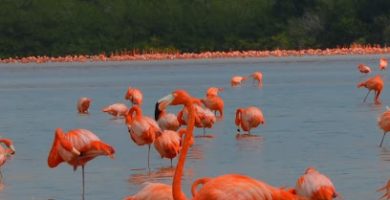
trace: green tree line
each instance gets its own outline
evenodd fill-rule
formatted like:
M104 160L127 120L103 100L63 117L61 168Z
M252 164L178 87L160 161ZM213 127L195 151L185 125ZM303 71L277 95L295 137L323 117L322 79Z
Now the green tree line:
M307 48L333 48L339 46L348 46L353 43L364 44L378 44L384 46L390 44L390 0L0 0L0 58L35 55L56 56L70 54L92 54L116 52L136 49L140 51L171 51L190 52L242 50L302 49Z

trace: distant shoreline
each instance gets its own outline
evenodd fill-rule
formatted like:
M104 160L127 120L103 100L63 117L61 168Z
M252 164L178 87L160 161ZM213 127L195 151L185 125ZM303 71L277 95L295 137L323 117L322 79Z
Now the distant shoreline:
M110 62L133 61L148 61L171 60L200 59L210 59L233 58L255 58L278 57L291 57L314 56L328 56L351 55L363 55L386 54L390 54L390 47L353 45L350 47L344 48L322 49L289 50L256 51L231 51L225 52L217 51L213 52L191 53L142 53L142 54L130 52L126 52L108 55L104 54L94 55L70 55L58 57L38 56L33 56L18 58L14 58L0 59L0 63L9 64L48 63L66 63L73 62L77 63L90 62Z

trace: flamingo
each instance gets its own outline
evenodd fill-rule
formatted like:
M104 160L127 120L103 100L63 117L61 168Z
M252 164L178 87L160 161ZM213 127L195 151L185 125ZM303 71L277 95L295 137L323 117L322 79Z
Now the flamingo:
M241 85L247 78L248 77L237 76L233 76L231 79L231 86L233 87Z
M378 125L383 131L383 136L382 138L379 146L382 147L382 144L384 140L385 136L390 129L390 108L387 107L387 110L383 113L382 114L378 119Z
M181 135L183 135L186 129L182 129L178 132L170 130L165 130L161 132L158 133L154 142L154 146L155 148L159 153L162 159L163 157L170 159L171 163L171 167L172 165L172 159L176 157L179 153L181 140Z
M377 190L379 192L385 191L384 192L384 194L379 198L385 200L390 200L390 180L388 180L386 184L387 185L385 185Z
M375 96L374 98L375 104L380 104L379 97L384 86L384 82L381 76L377 75L375 76L370 78L365 81L362 82L357 85L358 88L363 87L367 88L369 90L363 101L364 103L366 100L366 99L371 91L372 90L376 91L375 92Z
M77 129L71 130L65 134L61 128L57 128L55 132L55 136L53 142L48 158L48 166L52 168L56 167L63 162L67 162L69 165L73 166L74 172L78 166L82 166L82 199L84 200L85 188L84 186L85 184L84 166L91 160L98 156L108 156L113 159L115 151L114 148L100 140L95 134L88 130L84 129Z
M92 101L92 99L85 97L83 97L79 99L77 105L77 109L80 114L88 114L88 110L90 106L90 104Z
M359 64L358 67L358 69L361 73L366 74L370 73L371 71L370 67L366 65L362 64Z
M159 126L162 130L171 130L176 131L179 129L180 125L179 121L178 120L176 115L172 113L167 113L165 110L161 112L159 116L155 117Z
M128 129L131 139L138 145L148 145L148 156L147 161L148 167L149 169L150 157L150 148L151 144L154 142L157 133L158 135L161 130L156 121L149 117L145 116L143 116L141 108L139 106L135 105L130 109L126 115L126 124L128 125Z
M172 187L168 185L160 183L146 183L142 189L137 193L131 196L129 196L123 199L124 200L173 200L172 191Z
M379 69L381 70L385 70L387 68L388 64L388 60L385 58L380 58L379 63Z
M258 87L262 87L263 85L263 75L262 73L258 71L259 72L255 72L251 74L251 76L255 82L256 80L257 82Z
M338 195L334 186L330 179L326 176L317 171L314 167L310 167L306 169L305 174L300 177L297 181L295 189L296 192L299 196L309 198L309 200L331 200L337 197Z
M201 100L201 101L205 106L207 108L214 112L215 116L217 111L219 112L219 118L221 118L223 117L224 103L223 99L221 97L217 96L206 96L206 98L202 99Z
M237 127L237 131L240 132L240 126L244 131L248 131L248 135L251 135L250 130L259 126L260 124L264 124L265 120L262 111L258 108L254 106L249 106L251 107L243 108L238 108L236 111L235 123Z
M224 89L225 88L210 87L209 87L206 92L206 97L211 97L218 96L218 93L223 91Z
M103 108L102 111L107 113L115 117L125 116L128 110L128 108L125 104L121 103L115 103L113 104L112 104Z
M3 144L5 145L5 149L2 145L0 145L0 168L5 164L7 160L10 156L15 154L15 149L13 145L13 141L9 139L5 138L1 138L3 139L0 139L0 144ZM3 175L0 169L0 179L4 178L3 177Z
M213 136L206 135L206 128L212 128L212 127L216 121L216 117L214 113L210 110L202 107L197 103L193 101L194 103L194 108L196 113L195 116L195 126L198 128L203 128L203 137L211 137ZM187 125L189 117L188 118L189 113L186 107L184 107L178 114L178 121L183 125Z
M139 89L131 87L128 87L128 89L126 93L125 94L125 99L130 101L134 106L134 104L137 105L141 105L143 101L143 95L141 91Z
M295 195L293 191L277 188L250 177L237 174L228 174L213 178L201 178L194 182L192 186L193 196L193 200L246 200L250 199L263 200L295 200L302 199ZM172 185L172 194L174 200L185 200L187 199L182 189L181 182L181 178L187 153L190 145L189 143L192 137L195 123L195 110L191 96L185 90L176 90L171 94L159 100L156 106L155 115L156 115L170 105L184 105L189 113L188 125L183 144L179 157L179 160L175 172ZM198 191L195 190L199 184L203 184L203 187ZM149 196L155 195L151 192L147 195ZM164 188L168 188L168 185L164 185Z

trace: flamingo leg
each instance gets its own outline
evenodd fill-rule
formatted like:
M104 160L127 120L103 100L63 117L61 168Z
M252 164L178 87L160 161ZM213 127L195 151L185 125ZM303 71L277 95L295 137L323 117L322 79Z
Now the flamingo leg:
M203 136L207 135L206 134L206 131L204 126L203 128Z
M387 132L384 132L383 136L380 143L379 147L382 147L382 144L384 140L385 136Z
M151 145L149 143L148 145L148 161L147 164L149 170L150 168L150 149Z
M3 174L0 168L0 182L2 182L3 178Z
M372 90L369 90L363 101L363 104L365 102L368 96L371 91Z
M82 200L86 199L85 198L85 178L84 169L84 165L82 165Z
M171 167L173 167L172 161L172 157L170 160L171 163Z

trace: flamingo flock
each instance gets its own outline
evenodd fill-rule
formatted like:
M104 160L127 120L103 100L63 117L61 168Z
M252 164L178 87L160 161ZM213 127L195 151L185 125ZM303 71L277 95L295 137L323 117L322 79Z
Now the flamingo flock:
M213 87L207 88L204 99L195 97L185 90L176 90L166 96L159 99L155 105L154 118L144 115L142 110L143 102L143 93L139 88L128 87L124 99L129 101L129 106L123 103L115 103L103 108L102 111L122 120L127 128L130 138L137 146L148 146L147 161L147 168L150 168L150 153L152 145L162 158L169 159L172 167L174 158L178 157L172 184L148 183L137 193L123 199L128 200L184 200L188 199L199 200L332 200L340 196L330 178L313 167L308 167L302 175L298 177L294 187L282 187L270 185L264 181L244 175L239 172L211 177L202 177L195 180L191 187L191 198L187 197L182 187L182 178L185 168L188 151L196 141L194 132L194 128L203 128L203 137L212 137L206 135L206 128L211 129L218 120L224 120L224 102L219 93L224 91L224 87ZM81 200L85 200L85 167L88 162L99 156L106 156L113 159L116 152L114 147L101 140L95 133L85 129L76 129L65 132L60 128L56 128L53 141L47 160L48 168L54 168L63 163L68 163L75 171L81 166L82 184ZM254 106L236 108L235 119L231 119L231 123L235 124L237 128L237 136L254 136L250 131L265 124L265 118L261 108ZM363 101L364 103L372 90L375 94L374 103L381 104L379 97L384 87L384 81L381 75L375 75L357 84L357 88L367 88L368 92ZM233 76L230 83L232 88L243 85L248 78L252 78L258 90L263 88L263 73L258 71L246 76ZM5 138L0 138L0 167L6 163L7 159L15 154L15 150L12 140ZM386 135L390 128L390 109L388 108L378 119L378 126L384 131L379 146L382 147ZM81 97L77 102L77 110L79 114L88 116L92 99L88 97ZM384 193L381 198L390 200L390 179L385 186L377 190ZM367 74L372 73L371 68L363 64L359 64L358 69L361 73ZM168 112L169 106L181 106L181 110L177 114ZM381 58L378 70L385 70L387 66L387 59ZM241 130L247 132L241 134ZM1 178L4 177L0 171Z

